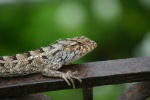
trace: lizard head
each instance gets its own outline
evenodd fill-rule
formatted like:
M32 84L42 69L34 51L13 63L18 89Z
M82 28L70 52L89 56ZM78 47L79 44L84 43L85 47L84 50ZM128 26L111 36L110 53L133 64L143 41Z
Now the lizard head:
M66 56L65 62L68 63L76 60L80 58L88 53L97 47L96 41L95 43L93 40L92 40L84 36L80 36L82 37L68 38L67 37L67 41L64 45L64 50L68 56L67 58Z
M82 37L69 38L68 40L69 40L68 44L65 45L65 50L72 51L73 51L82 56L88 53L94 49L95 49L97 45L96 42L95 42L84 36L80 36Z

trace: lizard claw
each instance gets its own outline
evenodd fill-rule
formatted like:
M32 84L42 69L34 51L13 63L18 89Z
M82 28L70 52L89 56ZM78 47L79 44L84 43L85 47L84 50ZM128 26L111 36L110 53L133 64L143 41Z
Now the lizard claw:
M70 83L71 81L73 88L75 88L75 85L73 79L77 79L81 84L82 82L83 81L79 78L73 75L75 75L79 72L76 72L78 71L72 72L69 70L68 72L63 74L62 77L67 83L70 87L71 84ZM70 82L69 82L69 81L70 81Z

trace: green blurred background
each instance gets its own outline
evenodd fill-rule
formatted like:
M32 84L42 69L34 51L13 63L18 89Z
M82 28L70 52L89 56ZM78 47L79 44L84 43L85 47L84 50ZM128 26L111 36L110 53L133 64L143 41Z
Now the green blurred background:
M58 39L63 38L67 38L84 35L92 39L97 42L98 46L95 50L81 59L74 63L79 63L97 61L117 59L133 57L140 56L149 56L150 54L150 0L0 0L0 55L8 55L26 51L40 47L49 44ZM94 88L94 100L113 100L125 89L130 85L126 84L121 84L119 85L113 85L97 87ZM44 93L51 97L55 100L82 100L82 89L73 89L71 90L65 90L49 92Z

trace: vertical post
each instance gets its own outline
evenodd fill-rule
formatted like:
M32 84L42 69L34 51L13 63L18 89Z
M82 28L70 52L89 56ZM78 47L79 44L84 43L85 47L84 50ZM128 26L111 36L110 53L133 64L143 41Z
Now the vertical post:
M83 88L83 100L93 100L93 87L88 88L90 87L86 88Z

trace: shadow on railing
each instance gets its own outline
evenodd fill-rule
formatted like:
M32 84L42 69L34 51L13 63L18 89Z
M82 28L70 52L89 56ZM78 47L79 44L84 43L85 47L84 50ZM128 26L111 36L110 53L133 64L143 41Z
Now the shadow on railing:
M146 82L146 81L150 81L150 58L147 57L143 58L135 58L123 59L115 60L101 61L85 63L81 64L67 65L67 67L63 66L63 68L59 70L66 72L69 70L74 71L78 71L79 73L78 77L82 78L83 83L81 85L76 79L75 82L76 88L83 88L83 100L93 100L93 87L95 86L99 86L111 84L118 84L132 82L140 82L135 84L130 87L117 98L117 100L144 100L148 97L150 96L150 82ZM57 90L67 89L71 89L73 87L69 87L63 79L45 77L40 74L32 74L34 75L29 75L21 77L9 78L0 78L0 97L3 98L9 98L10 100L15 97L20 99L15 99L18 100L22 100L21 98L29 98L27 99L23 99L23 100L27 100L30 98L32 98L32 100L38 100L33 97L45 98L39 100L52 100L42 96L39 92L43 92ZM33 93L38 93L36 94L31 94Z

